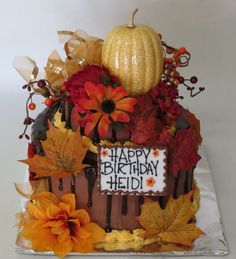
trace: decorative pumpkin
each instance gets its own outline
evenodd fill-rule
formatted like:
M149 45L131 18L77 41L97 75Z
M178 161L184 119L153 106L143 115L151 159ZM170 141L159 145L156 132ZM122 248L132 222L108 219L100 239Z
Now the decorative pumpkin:
M151 28L145 25L134 25L134 17L138 10L137 8L131 15L128 25L118 26L113 29L108 35L104 43L102 51L102 64L109 69L112 73L120 78L121 82L129 93L134 96L138 96L147 92L158 83L161 77L163 68L163 48L158 34Z

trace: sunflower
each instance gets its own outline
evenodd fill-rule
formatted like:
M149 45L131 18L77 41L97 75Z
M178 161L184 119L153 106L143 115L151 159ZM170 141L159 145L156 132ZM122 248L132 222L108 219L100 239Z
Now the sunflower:
M90 82L85 82L85 89L89 99L83 98L79 99L79 103L84 109L86 114L83 120L85 123L85 134L88 135L91 133L95 126L97 126L100 137L105 137L108 131L109 125L113 122L130 122L130 117L129 113L134 111L134 106L137 102L135 98L128 97L128 93L122 85L116 88L112 88L111 86L106 86L102 84L97 84Z
M53 251L58 256L63 257L70 252L78 252L85 253L92 252L94 244L95 243L104 239L105 234L104 230L90 220L90 217L84 209L80 209L76 210L75 207L76 202L74 194L70 193L65 194L60 201L53 193L43 192L33 197L34 202L29 202L27 210L31 218L23 224L22 235L25 239L30 240L32 249L40 251Z

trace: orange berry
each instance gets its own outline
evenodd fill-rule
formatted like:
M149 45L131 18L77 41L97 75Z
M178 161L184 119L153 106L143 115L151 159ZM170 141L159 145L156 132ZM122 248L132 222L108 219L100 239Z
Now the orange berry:
M167 48L166 51L167 54L172 54L174 50L171 48Z
M164 63L173 63L173 59L171 58L164 58Z
M50 98L46 98L44 102L46 106L51 107L53 105L54 101L54 100Z
M185 54L187 52L186 48L182 47L178 49L178 53L181 55Z
M31 110L35 110L36 106L36 104L34 103L30 103L28 106L29 109Z

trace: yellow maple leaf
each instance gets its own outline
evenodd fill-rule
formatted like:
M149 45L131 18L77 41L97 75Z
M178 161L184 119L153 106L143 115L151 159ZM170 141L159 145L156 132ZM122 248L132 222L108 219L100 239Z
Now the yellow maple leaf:
M187 195L186 196L182 195L177 199L170 198L165 209L161 209L159 203L154 201L148 201L143 204L141 208L141 214L138 218L138 220L142 226L146 230L146 234L149 238L151 236L160 238L162 242L172 243L179 244L191 247L194 240L205 233L195 225L197 224L189 223L196 213L198 208L195 202L191 202L191 201Z
M65 128L66 123L64 120L62 123L61 118L62 114L58 111L57 111L54 117L54 123L53 121L54 126L61 130L63 133L68 132L68 134L73 134L73 131L70 129Z
M42 146L46 156L33 155L35 157L24 160L19 161L28 165L30 170L36 174L36 177L54 176L55 177L60 178L64 176L78 175L87 165L83 164L83 160L88 150L88 148L83 144L79 128L74 134L71 134L67 131L63 132L59 129L54 127L50 122L49 125L49 129L47 132L47 138L45 141L41 141Z
M54 123L53 123L56 128L60 129L63 133L67 132L69 136L75 134L73 130L72 132L72 129L69 129L65 128L66 122L62 122L61 119L62 114L58 111L57 111L54 117ZM85 136L82 136L81 140L84 146L88 148L91 152L96 153L98 153L96 145L94 145L91 139Z

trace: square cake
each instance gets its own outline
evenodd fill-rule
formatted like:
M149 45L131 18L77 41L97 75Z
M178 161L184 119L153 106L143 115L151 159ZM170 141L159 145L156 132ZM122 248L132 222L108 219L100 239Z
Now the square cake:
M200 133L200 123L193 113L183 107L178 101L184 98L178 94L181 87L189 91L191 98L197 95L205 89L194 87L198 80L196 76L185 78L178 69L188 65L191 55L185 47L176 48L163 41L161 34L146 25L134 25L135 9L127 25L115 27L104 40L90 36L79 30L75 32L65 31L57 32L63 38L66 58L62 59L56 50L49 56L43 79L37 79L38 69L33 59L25 58L30 68L30 72L23 89L28 90L29 96L26 102L26 116L24 120L25 129L19 137L28 141L28 157L20 162L27 164L29 169L29 181L23 185L16 185L17 191L27 199L25 207L19 215L17 245L23 248L41 252L53 252L61 258L72 252L87 253L134 251L139 252L178 251L191 250L195 239L205 234L197 225L195 215L200 205L200 191L194 179L194 170L199 160L198 149L202 139ZM46 107L38 115L34 120L31 116L31 111L37 108L33 98L40 94ZM31 135L27 132L31 125Z

